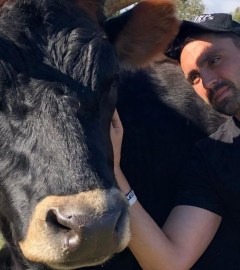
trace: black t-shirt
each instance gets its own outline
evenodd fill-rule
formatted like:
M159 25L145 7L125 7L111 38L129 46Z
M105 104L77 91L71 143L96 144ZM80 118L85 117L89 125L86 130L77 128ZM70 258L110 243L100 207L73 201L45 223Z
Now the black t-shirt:
M223 217L222 223L213 241L210 245L207 251L193 268L196 269L217 270L222 269L235 270L240 269L240 123L236 118L231 118L220 127L216 133L196 144L194 151L190 158L179 182L179 191L175 205L189 205L203 208L218 214ZM214 266L210 268L211 262Z

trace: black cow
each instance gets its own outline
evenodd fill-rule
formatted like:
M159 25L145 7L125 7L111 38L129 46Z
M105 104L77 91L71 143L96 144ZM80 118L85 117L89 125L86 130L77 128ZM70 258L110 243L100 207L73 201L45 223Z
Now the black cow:
M129 240L129 229L126 198L117 187L113 172L112 150L109 133L111 117L116 104L116 89L114 80L119 71L119 59L122 67L130 69L147 65L170 41L177 32L178 22L175 17L174 6L171 0L154 0L144 1L117 22L109 20L104 25L103 0L6 0L0 2L1 7L0 14L0 225L6 244L0 255L0 269L22 270L73 269L104 263L115 253L125 248Z

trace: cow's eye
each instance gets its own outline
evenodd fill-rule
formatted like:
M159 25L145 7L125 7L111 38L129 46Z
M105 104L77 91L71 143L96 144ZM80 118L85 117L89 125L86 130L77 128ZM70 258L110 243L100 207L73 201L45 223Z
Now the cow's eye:
M108 83L110 87L110 88L115 87L118 85L119 79L119 74L117 73L110 78L112 79L109 79Z
M119 80L119 74L118 73L114 75L112 79L112 84L117 84Z

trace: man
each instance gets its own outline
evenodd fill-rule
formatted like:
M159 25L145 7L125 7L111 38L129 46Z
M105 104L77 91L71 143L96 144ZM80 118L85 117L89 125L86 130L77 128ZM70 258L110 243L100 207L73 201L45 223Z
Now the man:
M222 219L227 220L235 228L240 228L240 116L240 24L232 20L231 14L209 14L200 16L193 22L183 21L179 34L170 47L168 54L179 61L186 78L193 86L196 92L207 102L220 112L232 117L207 139L200 142L196 145L194 152L188 162L180 181L179 195L176 200L176 204L161 230L142 207L132 192L128 194L131 189L120 168L120 154L122 135L121 123L116 112L113 117L111 132L114 150L115 173L120 187L126 194L131 205L130 210L132 237L129 247L144 270L167 269L171 270L180 269L190 269L206 249L213 238L221 223ZM240 246L240 229L235 236ZM216 270L209 265L208 270ZM240 269L232 266L227 269Z

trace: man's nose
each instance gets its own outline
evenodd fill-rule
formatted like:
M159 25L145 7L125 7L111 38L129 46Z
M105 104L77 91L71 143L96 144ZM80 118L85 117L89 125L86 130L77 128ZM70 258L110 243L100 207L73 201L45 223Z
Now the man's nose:
M211 91L215 85L217 83L218 79L215 73L216 72L208 71L204 71L204 73L203 71L201 75L202 81L202 83L205 89L209 91Z

